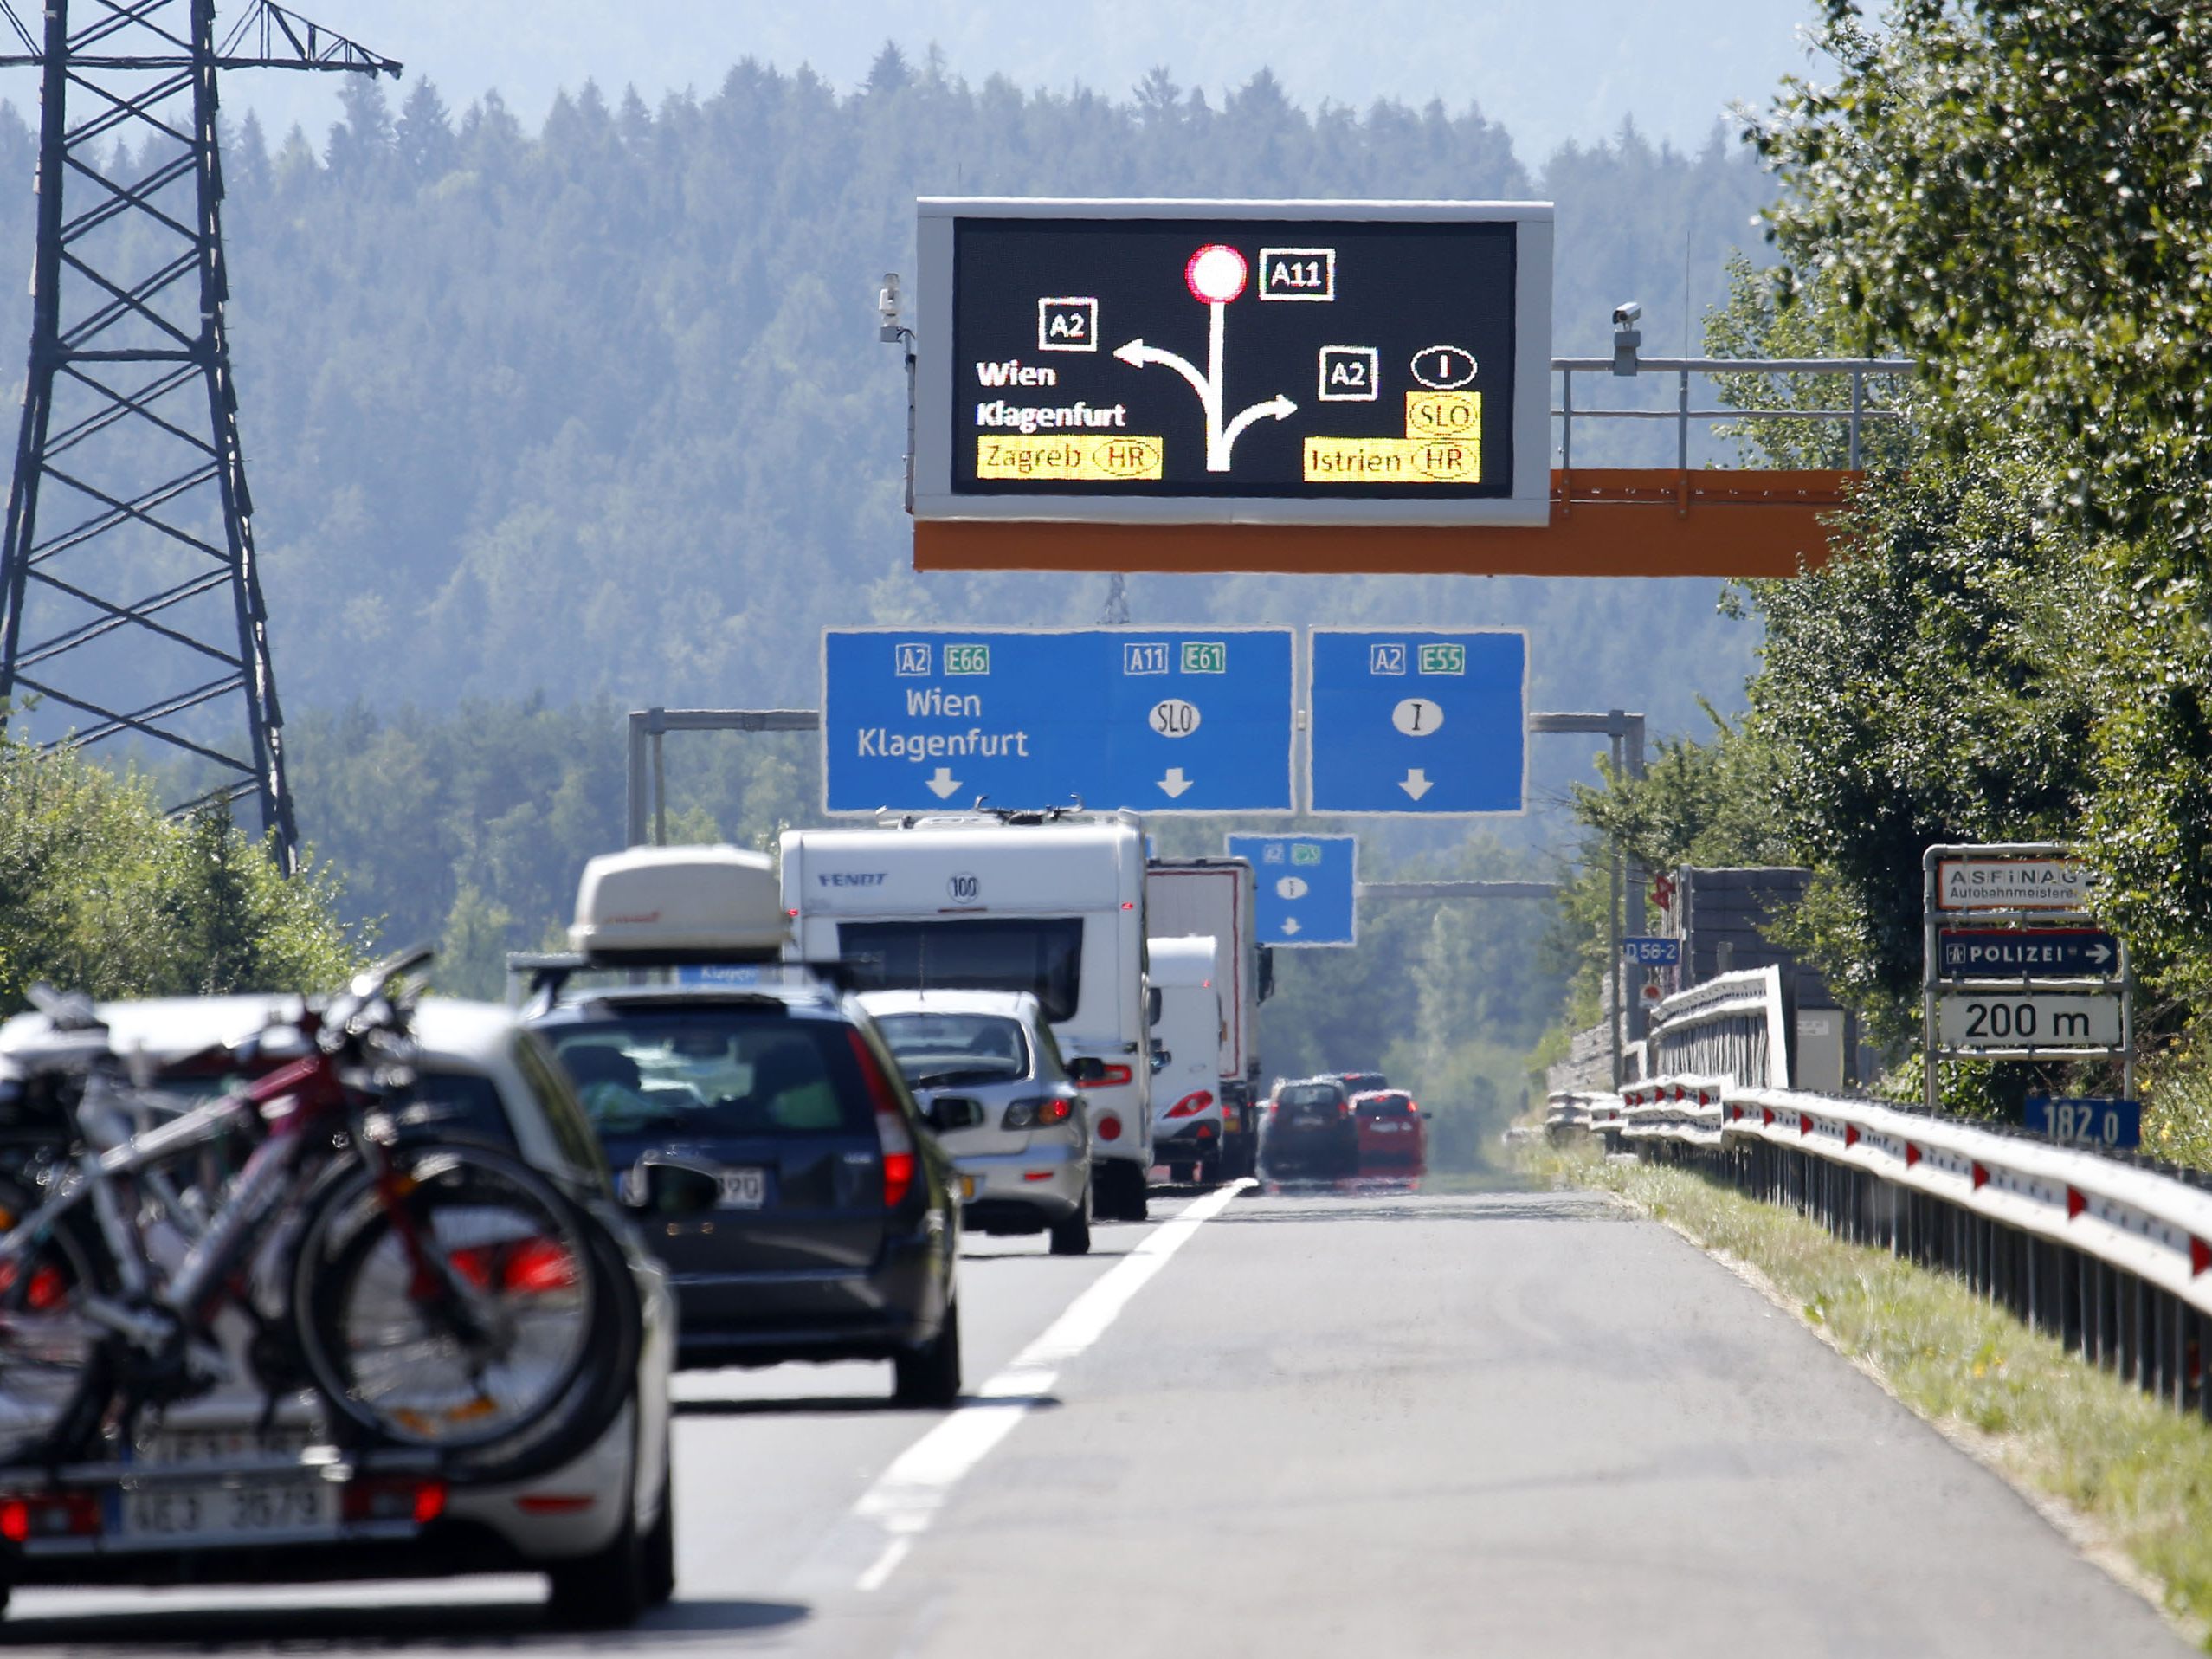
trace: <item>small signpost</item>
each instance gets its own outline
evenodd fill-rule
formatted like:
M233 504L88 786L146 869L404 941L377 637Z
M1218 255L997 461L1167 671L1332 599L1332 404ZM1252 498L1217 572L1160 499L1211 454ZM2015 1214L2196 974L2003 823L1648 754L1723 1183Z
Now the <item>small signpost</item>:
M1356 943L1357 837L1348 836L1230 834L1226 839L1229 856L1248 861L1255 871L1255 925L1258 941L1271 946L1297 948L1351 946Z
M2095 1148L2115 1149L2139 1146L2141 1140L2141 1108L2138 1101L2128 1099L2028 1096L2025 1102L2026 1124L2057 1141Z
M2092 873L2063 847L2046 842L1930 847L1924 855L1924 1101L1933 1111L1939 1099L1939 1063L1952 1059L2117 1058L2122 1064L2124 1094L2134 1093L2134 1052L2131 977L2125 944L2093 925ZM2063 1113L2048 1132L2062 1139L2082 1139ZM2105 1120L2099 1119L2095 1144L2133 1144L2103 1140Z
M1647 967L1671 967L1680 965L1681 943L1680 938L1658 936L1625 937L1621 943L1627 960L1633 965Z

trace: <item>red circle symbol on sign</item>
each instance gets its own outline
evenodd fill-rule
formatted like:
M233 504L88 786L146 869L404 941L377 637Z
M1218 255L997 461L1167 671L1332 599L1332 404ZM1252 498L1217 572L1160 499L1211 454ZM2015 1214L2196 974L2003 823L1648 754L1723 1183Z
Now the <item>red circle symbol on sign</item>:
M1186 263L1185 282L1193 297L1203 303L1226 303L1236 298L1245 288L1248 272L1246 260L1235 249L1222 244L1209 244L1197 249Z

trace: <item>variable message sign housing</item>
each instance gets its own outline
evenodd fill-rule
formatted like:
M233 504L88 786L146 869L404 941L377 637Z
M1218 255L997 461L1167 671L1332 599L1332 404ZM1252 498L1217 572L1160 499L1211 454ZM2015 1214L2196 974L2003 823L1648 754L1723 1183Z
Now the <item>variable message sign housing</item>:
M1548 203L1106 201L925 198L919 204L920 296L915 492L916 517L1173 524L1543 524L1548 520L1551 209Z

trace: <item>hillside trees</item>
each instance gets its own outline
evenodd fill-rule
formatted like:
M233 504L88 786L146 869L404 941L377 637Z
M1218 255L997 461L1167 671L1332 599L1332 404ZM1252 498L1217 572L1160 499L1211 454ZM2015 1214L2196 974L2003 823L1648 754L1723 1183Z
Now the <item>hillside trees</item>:
M358 964L360 940L337 920L338 884L326 866L286 881L265 852L216 810L179 823L163 817L144 779L122 778L69 752L46 754L14 741L0 740L0 1014L22 1008L29 986L42 980L106 997L332 989Z

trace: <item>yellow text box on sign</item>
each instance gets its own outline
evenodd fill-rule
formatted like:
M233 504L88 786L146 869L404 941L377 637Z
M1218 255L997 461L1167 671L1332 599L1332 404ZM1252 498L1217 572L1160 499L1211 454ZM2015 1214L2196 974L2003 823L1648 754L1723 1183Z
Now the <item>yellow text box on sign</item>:
M1482 394L1478 391L1409 391L1406 395L1406 436L1410 439L1444 439L1477 442L1480 426Z
M1310 483L1470 483L1480 481L1480 442L1471 436L1464 439L1308 437L1304 445L1304 480Z
M1117 434L1037 437L983 436L977 439L977 477L986 480L1155 481L1161 479L1164 441L1159 437Z

